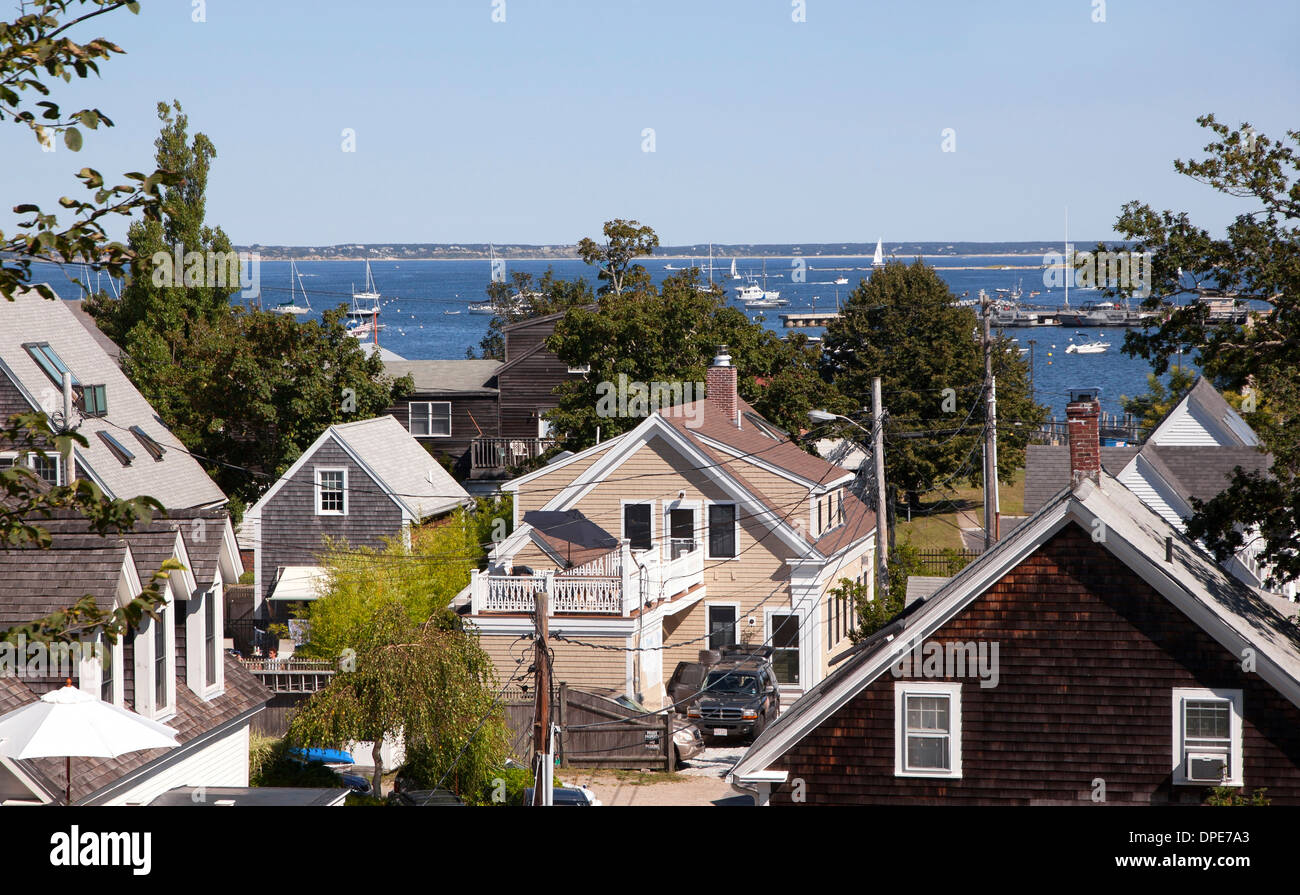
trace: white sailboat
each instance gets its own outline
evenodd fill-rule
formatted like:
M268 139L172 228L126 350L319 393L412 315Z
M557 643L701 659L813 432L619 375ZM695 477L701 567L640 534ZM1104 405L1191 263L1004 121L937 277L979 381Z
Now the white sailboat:
M352 307L345 313L349 318L363 320L372 319L380 313L380 295L377 291L369 263L367 260L366 265L366 282L361 292L352 292Z
M729 280L738 281L743 278L738 274L736 264L736 259L733 257L730 268Z
M882 267L884 264L884 258L882 241L878 239L878 242L874 252L872 266L875 267Z
M301 282L301 275L297 272L295 262L291 261L290 277L291 281L291 291L289 299L276 305L273 309L276 313L296 315L311 313L311 308L305 289ZM301 291L305 306L300 306L295 303L295 279Z

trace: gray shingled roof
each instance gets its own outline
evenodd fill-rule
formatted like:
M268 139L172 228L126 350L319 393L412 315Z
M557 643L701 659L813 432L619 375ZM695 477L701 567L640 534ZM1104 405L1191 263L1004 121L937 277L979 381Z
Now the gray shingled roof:
M1070 461L1068 445L1031 445L1027 445L1024 496L1024 508L1026 513L1033 513L1045 504L1059 492L1070 484ZM1103 470L1116 477L1138 451L1139 447L1101 447L1101 459Z
M415 384L415 393L422 395L498 395L498 389L489 384L502 364L499 360L411 360L384 362L386 374L396 378L410 374Z
M441 465L424 449L394 417L387 415L372 419L331 426L331 431L386 485L390 488L417 520L441 513L467 502L470 496Z
M29 623L56 611L65 609L87 595L93 596L98 606L111 606L126 561L127 551L123 542L98 539L92 543L71 539L64 543L56 536L54 548L46 550L31 548L0 550L0 630Z
M0 376L9 376L37 409L44 396L57 395L57 388L22 345L30 343L48 342L81 384L105 384L108 412L104 418L76 415L81 434L87 438L88 446L75 450L80 471L90 470L88 476L117 498L154 497L167 507L183 508L224 503L227 498L173 434L162 423L151 406L126 377L113 358L64 301L43 299L35 292L25 290L0 306ZM161 459L154 461L129 430L136 425L166 450ZM123 465L99 436L101 432L111 435L135 455L129 465Z

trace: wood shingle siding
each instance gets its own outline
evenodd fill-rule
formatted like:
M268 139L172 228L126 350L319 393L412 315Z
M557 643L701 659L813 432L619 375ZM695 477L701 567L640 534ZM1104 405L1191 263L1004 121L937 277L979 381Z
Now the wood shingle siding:
M290 565L316 565L325 537L345 541L352 547L383 548L385 538L400 536L403 518L401 510L334 440L322 443L315 453L262 509L262 550L260 590L263 595L275 580L277 569ZM315 469L326 468L347 468L347 515L316 515Z
M1242 670L1241 662L1074 522L1044 543L928 639L932 642L995 642L999 644L998 684L985 689L971 676L961 683L961 779L895 777L895 676L887 670L779 757L771 766L789 773L789 781L773 789L772 804L790 804L795 780L802 780L807 804L1091 804L1096 780L1103 780L1107 804L1200 803L1207 788L1172 784L1172 691L1176 688L1239 688L1243 693L1244 792L1264 785L1274 805L1300 804L1300 711L1259 676Z

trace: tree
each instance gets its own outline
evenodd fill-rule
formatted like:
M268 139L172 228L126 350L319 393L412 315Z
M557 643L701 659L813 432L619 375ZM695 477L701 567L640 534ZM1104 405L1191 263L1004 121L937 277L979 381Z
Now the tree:
M636 221L617 219L604 223L605 243L599 244L587 236L578 243L578 254L583 261L599 268L598 279L604 283L597 292L601 295L620 295L625 288L635 289L650 283L650 278L644 266L632 263L635 258L652 255L654 249L659 246L659 238L652 228L641 225Z
M454 597L469 583L471 572L484 552L479 540L479 517L459 509L446 520L412 529L409 549L401 539L391 539L383 549L360 548L339 542L326 544L320 561L329 574L325 592L310 604L311 636L305 654L335 660L347 649L360 650L359 633L380 607L394 605L402 607L411 623L420 623L444 611Z
M1124 352L1148 359L1159 375L1186 345L1196 349L1195 363L1218 389L1241 396L1235 402L1274 459L1269 475L1237 471L1229 488L1209 502L1193 501L1195 513L1188 521L1188 534L1203 541L1221 561L1236 553L1250 537L1262 537L1262 559L1272 564L1272 585L1300 578L1300 440L1295 437L1300 405L1300 227L1300 131L1288 130L1284 139L1273 141L1244 122L1236 131L1207 114L1197 121L1215 135L1202 160L1175 160L1174 170L1229 196L1252 201L1254 208L1236 216L1221 239L1194 225L1187 213L1159 212L1136 200L1125 204L1114 228L1140 252L1151 252L1151 291L1143 306L1166 314L1158 326L1126 335ZM1262 304L1245 325L1211 321L1202 302L1165 306L1180 296L1199 295L1204 288ZM1107 288L1111 295L1132 295L1133 283Z
M124 347L123 369L166 424L231 498L236 512L288 468L328 425L380 414L413 388L410 378L387 378L379 355L367 355L344 327L344 308L326 311L319 322L233 306L230 300L239 288L237 256L223 230L205 223L206 181L216 149L202 132L189 139L188 120L179 104L158 104L161 132L155 144L158 164L183 174L183 182L162 192L161 219L136 222L129 231L133 273L119 300L99 293L86 304L102 330Z
M1155 373L1148 374L1148 390L1146 394L1132 397L1121 395L1120 403L1124 411L1137 418L1143 431L1148 434L1187 393L1195 383L1197 376L1191 369L1184 366L1170 367L1168 387Z
M526 319L544 316L591 303L594 299L589 286L585 280L568 281L556 278L551 267L535 284L532 273L513 271L510 283L495 281L488 284L487 293L496 312L489 323L487 333L480 342L479 358L505 360L504 327ZM472 347L467 350L467 357L474 357Z
M822 350L823 373L857 408L870 408L873 377L881 377L887 415L886 479L891 488L902 488L914 503L921 494L960 480L982 482L982 466L979 460L984 423L982 392L984 361L977 333L981 323L972 309L958 306L955 297L933 268L918 259L911 265L892 260L853 290L839 318L828 325ZM1012 341L996 333L993 346L993 370L997 386L998 418L998 477L1005 482L1023 465L1026 444L1045 416L1045 409L1029 398L1027 365Z
M96 107L68 113L50 99L31 100L33 96L49 97L52 91L45 79L69 81L99 74L99 63L125 51L103 36L77 42L70 35L88 21L123 8L139 12L135 0L43 0L21 6L17 18L0 24L0 122L8 120L30 129L42 150L53 151L59 136L67 149L77 153L84 143L79 125L94 130L114 123ZM86 166L76 176L91 194L88 201L63 196L59 204L74 216L71 224L61 227L56 214L44 212L38 204L16 204L14 213L31 216L19 222L16 235L0 234L0 297L10 301L18 290L31 287L49 300L57 297L47 284L31 284L31 266L36 260L64 264L88 264L115 277L123 276L135 255L127 246L109 239L104 228L113 215L157 217L160 185L178 182L174 173L159 169L147 176L134 171L124 176L130 183L107 186L100 172Z
M407 749L440 758L441 770L459 791L477 793L485 788L489 774L505 761L506 741L492 662L475 637L460 629L457 620L445 610L427 621L415 622L401 603L394 600L381 605L356 633L357 651L324 689L314 694L298 711L290 724L288 739L305 746L336 747L362 741L373 741L374 793L380 795L384 768L381 751L383 740L401 737Z

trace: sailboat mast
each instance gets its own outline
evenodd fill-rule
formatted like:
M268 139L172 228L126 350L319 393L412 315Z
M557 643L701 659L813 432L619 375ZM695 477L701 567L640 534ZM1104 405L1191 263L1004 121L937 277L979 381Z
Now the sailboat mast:
M1064 305L1067 310L1069 307L1069 293L1070 281L1073 277L1073 266L1068 234L1068 206L1065 207L1065 259L1064 263L1065 269L1065 296Z

